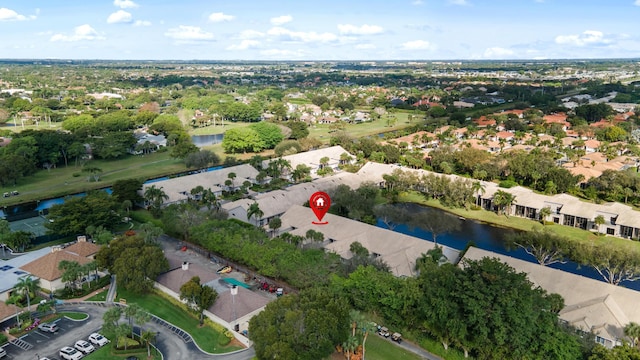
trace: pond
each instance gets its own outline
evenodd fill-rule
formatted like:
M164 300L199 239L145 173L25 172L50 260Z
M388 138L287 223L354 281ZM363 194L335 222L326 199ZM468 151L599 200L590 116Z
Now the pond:
M224 134L216 134L212 135L192 135L191 138L194 144L199 147L207 146L216 144L221 143L224 137Z
M445 245L458 250L464 250L469 243L481 249L536 263L535 258L520 248L512 249L507 248L506 243L507 236L514 233L513 229L502 228L468 219L463 219L438 209L410 203L396 205L404 208L413 214L420 214L422 219L436 218L440 221L445 222L451 226L439 226L438 233L436 239L438 244ZM582 266L574 262L569 261L563 264L558 263L550 265L550 267L602 281L604 279L592 267ZM427 226L420 227L406 222L399 222L396 227L391 230L426 240L433 241L432 231L426 230ZM620 284L628 288L640 291L640 281L625 281ZM378 218L377 227L388 228L382 220ZM441 230L448 227L448 231Z

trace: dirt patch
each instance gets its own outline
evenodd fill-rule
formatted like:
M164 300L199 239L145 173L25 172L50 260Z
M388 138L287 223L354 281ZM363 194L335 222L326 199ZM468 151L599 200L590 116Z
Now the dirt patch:
M235 346L243 348L247 348L246 347L244 344L234 337L227 346L232 347L230 346Z

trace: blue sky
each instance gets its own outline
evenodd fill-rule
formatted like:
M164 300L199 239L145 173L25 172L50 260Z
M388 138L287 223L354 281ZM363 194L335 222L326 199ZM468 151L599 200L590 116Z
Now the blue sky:
M640 57L640 0L309 0L237 0L233 1L207 0L89 0L0 0L0 58L112 59L159 60L441 60L466 59L626 58Z

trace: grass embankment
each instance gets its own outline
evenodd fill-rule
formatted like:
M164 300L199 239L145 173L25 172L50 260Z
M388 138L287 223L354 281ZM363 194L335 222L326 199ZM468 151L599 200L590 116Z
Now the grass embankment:
M85 320L89 318L89 315L85 313L77 312L61 312L60 314L63 316L72 320L75 320L80 321Z
M373 360L403 359L410 360L417 359L422 359L421 357L392 343L389 339L385 339L374 333L369 335L367 339L365 352L366 359Z
M225 336L222 332L222 327L214 328L215 325L204 323L206 324L200 328L198 318L192 313L186 310L184 305L176 303L178 301L172 301L158 293L153 293L140 295L134 294L125 290L118 290L118 296L116 300L125 299L127 304L136 303L149 312L182 329L189 333L200 348L211 353L225 353L241 349L241 347L228 344Z
M591 242L598 245L610 245L640 253L640 242L632 241L615 237L598 235L592 232L572 227L556 224L543 226L540 222L524 218L513 216L498 215L497 213L484 210L469 210L462 208L451 208L443 206L438 200L426 200L422 195L415 192L402 193L399 200L403 202L410 202L424 205L440 209L465 218L472 219L491 224L503 227L512 228L517 230L530 231L535 228L540 229L546 229L556 234L567 238L573 241L586 242Z
M75 166L71 160L68 167L63 166L49 171L42 170L33 175L23 179L17 185L6 189L19 191L21 195L0 199L0 205L9 205L57 197L105 187L112 185L115 181L134 177L146 179L179 172L186 170L184 163L178 159L171 158L169 152L162 152L141 156L128 156L122 159L112 160L90 160L87 165L101 169L100 182L87 181L88 173L83 173L81 166Z

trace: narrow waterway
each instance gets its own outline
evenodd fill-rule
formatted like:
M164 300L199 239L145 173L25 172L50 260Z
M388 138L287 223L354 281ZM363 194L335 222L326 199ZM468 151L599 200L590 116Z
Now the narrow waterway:
M436 239L438 243L459 250L464 250L469 243L479 248L497 253L506 255L527 261L537 263L536 259L520 248L508 249L506 245L507 236L515 231L511 229L502 228L468 219L462 219L439 209L419 205L410 203L396 205L404 208L413 214L420 214L426 220L432 218L445 222L450 226L437 226L441 229L449 228L447 232L439 232ZM432 231L426 230L427 226L417 226L420 224L412 224L407 221L401 221L391 230L426 240L433 241ZM574 262L569 261L563 264L559 263L550 265L550 267L602 281L604 279L592 267L582 266ZM624 281L621 286L640 291L640 281ZM377 227L388 228L382 220L378 218Z

